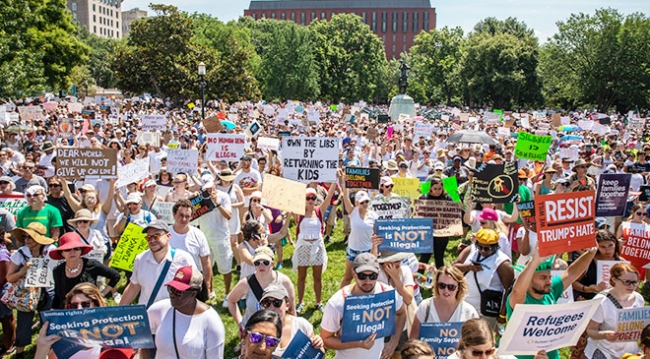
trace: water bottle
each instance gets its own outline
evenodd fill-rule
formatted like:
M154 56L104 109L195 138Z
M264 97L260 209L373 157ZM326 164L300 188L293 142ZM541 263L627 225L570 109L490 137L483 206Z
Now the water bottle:
M424 287L428 289L432 288L433 284L433 271L430 269L427 271L426 280Z

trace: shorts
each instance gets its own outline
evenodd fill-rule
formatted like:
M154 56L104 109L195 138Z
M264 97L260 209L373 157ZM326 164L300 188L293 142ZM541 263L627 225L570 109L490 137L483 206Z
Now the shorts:
M354 262L354 261L359 254L365 253L369 253L370 251L371 250L362 251L358 251L348 248L347 247L346 253L346 257L347 261Z
M327 225L334 226L336 222L337 217L336 214L336 207L331 205L328 207L326 211L325 217L325 222Z
M227 239L221 240L208 239L208 243L210 248L211 263L217 263L217 269L220 274L227 274L231 273L233 264L233 252L231 246L230 240L228 237Z

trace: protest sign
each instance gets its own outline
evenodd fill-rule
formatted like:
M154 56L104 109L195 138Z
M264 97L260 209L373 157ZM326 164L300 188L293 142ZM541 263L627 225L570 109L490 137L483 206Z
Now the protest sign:
M150 145L156 147L160 146L160 132L145 132L139 131L136 138L136 142L140 145Z
M382 236L383 240L378 249L380 252L386 250L398 252L423 253L433 253L433 220L430 218L412 218L410 219L378 219L375 223L375 234Z
M24 207L27 206L27 200L23 194L0 194L0 208L4 209L10 212L15 217L18 212Z
M259 123L255 120L251 122L251 123L246 129L246 133L249 138L255 137L260 131L261 129L261 125L260 127Z
M58 106L58 102L54 101L48 101L44 103L43 104L43 108L48 112L55 112Z
M30 262L34 265L27 270L25 277L25 287L54 287L53 271L56 266L64 261L52 260L48 255L40 258L30 258Z
M636 342L643 339L641 336L643 330L650 322L650 307L642 307L619 309L617 310L616 335L615 341L629 341Z
M151 211L156 213L159 218L158 219L170 225L174 223L173 213L172 209L175 202L163 202L157 201L152 208Z
M90 176L104 179L117 177L117 149L79 148L56 148L56 175L62 178L73 180L78 180Z
M197 171L198 163L198 149L187 149L185 150L169 150L167 158L167 172L175 174L184 173L189 174L193 174Z
M397 197L399 196L392 197L376 196L370 200L370 206L380 219L403 218L410 218L410 198L406 197Z
M552 136L539 136L520 131L518 134L514 155L518 158L539 161L545 161L552 141Z
M512 137L511 136L510 128L506 127L500 127L498 128L497 129L497 135L501 137L508 138Z
M629 263L628 261L618 260L596 260L596 283L605 282L609 288L610 272L611 268L616 264L621 263Z
M419 335L419 339L427 343L434 351L434 357L437 359L443 359L454 353L458 349L458 345L461 335L461 329L463 322L426 322L420 324Z
M206 130L206 132L211 133L217 133L221 132L224 128L224 127L221 123L221 122L217 116L212 116L208 118L203 120L203 125Z
M514 311L508 322L506 329L501 339L497 355L534 355L541 350L550 351L569 346L574 346L584 331L603 298L591 300L552 305L535 305L531 304L515 306Z
M263 137L259 137L257 141L257 147L265 151L274 150L278 151L280 144L280 140L276 138Z
M640 186L640 192L639 201L640 201L644 202L649 200L650 198L650 186L646 186Z
M643 118L639 118L633 117L635 118L629 118L628 121L628 127L633 130L638 130L643 129L643 128L645 124L645 119Z
M189 198L190 201L194 207L191 220L194 220L207 213L211 211L216 207L209 193L207 192L202 192L193 197Z
M83 104L78 102L72 102L67 104L68 111L71 113L81 113L81 112L83 109Z
M433 218L434 228L434 237L445 237L462 235L462 211L461 203L441 200L435 200L417 199L414 204L415 218Z
M595 190L535 196L535 210L538 233L538 246L540 255L544 256L568 252L596 246L595 211Z
M421 122L416 122L414 126L414 136L412 136L416 139L420 137L425 137L423 138L427 139L432 136L431 135L433 131L433 126L430 124L425 123Z
M116 248L115 249L110 264L111 267L127 271L133 271L134 261L137 255L149 249L147 240L146 239L146 233L142 233L143 229L144 228L133 223L129 223L122 234Z
M377 116L377 122L381 124L382 123L388 123L390 120L390 116L388 115L384 115L382 114Z
M392 192L401 196L405 197L418 198L420 195L420 186L419 179L415 178L403 178L393 177L394 187Z
M58 124L58 137L68 139L73 137L74 135L73 131L74 129L73 119L61 119Z
M49 322L46 333L48 335L57 335L62 337L51 346L57 358L69 358L78 352L90 348L155 348L145 305L135 305L133 306L111 306L79 309L40 311L41 323Z
M648 243L650 243L650 225L642 223L623 222L621 225L623 237L621 251L621 256L630 261L640 272L642 277L646 271L643 267L650 263L650 250L648 247Z
M129 164L122 166L118 167L118 178L115 185L117 189L118 188L123 187L131 183L137 182L149 176L149 167L150 163L148 158L143 158L135 161Z
M345 171L346 177L346 188L379 189L380 174L378 168L346 167Z
M307 116L308 122L312 123L312 122L317 125L320 123L320 115L319 111L315 110L308 110L307 112Z
M484 163L477 167L475 171L474 178L471 188L471 195L474 202L479 203L513 203L517 198L519 186L517 162L507 162L501 165Z
M537 232L537 227L536 222L534 201L527 201L525 202L521 202L517 203L518 212L521 219L523 223L527 224L528 228L533 232Z
M282 137L283 170L283 177L296 181L305 182L335 182L338 167L339 149L339 139L326 137Z
M306 184L293 181L280 177L274 176L269 174L265 174L264 179L264 184L262 188L262 194L267 206L284 211L292 212L297 214L304 215L305 211L306 195Z
M239 161L245 152L246 139L245 135L225 134L208 134L205 139L205 142L207 146L206 160L215 161L225 160L226 161Z
M167 126L167 117L164 115L143 115L141 121L142 127L142 131L162 131L166 130Z
M625 212L628 194L630 186L631 174L602 174L599 176L596 206L596 217L606 217L623 216Z
M40 120L43 118L43 114L42 110L40 106L17 106L18 112L20 115L20 119L24 121L30 120L33 121Z
M316 349L312 344L311 339L304 333L300 330L297 330L295 334L285 349L281 357L289 359L321 359L325 357L325 353L320 350Z
M341 342L362 341L374 333L376 333L376 340L390 336L395 332L396 312L396 295L395 290L391 290L379 293L363 295L347 295L344 303L343 320L341 326Z
M561 126L561 114L559 113L554 113L551 117L552 126L554 127L558 127Z

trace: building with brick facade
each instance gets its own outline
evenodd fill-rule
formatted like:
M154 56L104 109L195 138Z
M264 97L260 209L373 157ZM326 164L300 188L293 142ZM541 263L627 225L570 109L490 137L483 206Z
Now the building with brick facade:
M122 38L122 33L120 25L121 21L121 5L123 0L67 0L67 8L72 12L73 20L85 27L92 33L102 37L111 38Z

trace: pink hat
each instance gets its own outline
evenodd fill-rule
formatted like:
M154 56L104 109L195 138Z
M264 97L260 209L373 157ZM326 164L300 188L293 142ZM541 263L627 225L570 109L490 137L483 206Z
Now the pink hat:
M488 208L484 208L481 213L476 219L479 221L498 221L499 217L497 213L494 209Z
M61 260L66 259L60 254L64 251L76 248L81 248L81 255L86 255L94 248L90 245L86 244L82 242L80 235L75 232L69 232L62 235L59 239L59 247L49 252L50 257L55 260Z

